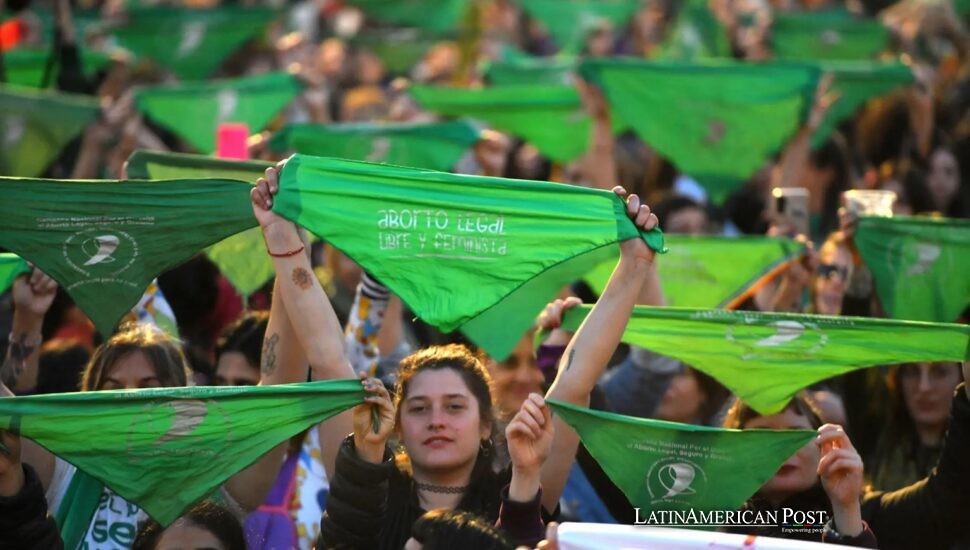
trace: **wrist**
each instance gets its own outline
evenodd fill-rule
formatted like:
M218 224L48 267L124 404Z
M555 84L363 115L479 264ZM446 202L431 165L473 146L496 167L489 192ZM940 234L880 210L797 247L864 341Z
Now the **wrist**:
M532 468L522 468L518 467L513 464L512 475L509 490L509 500L517 502L529 502L534 499L541 485L541 472L538 467Z
M838 503L833 502L833 511L831 524L836 532L842 536L847 537L855 537L862 533L864 529L862 521L860 506L857 500L849 503Z
M366 441L366 439L355 434L353 439L356 453L361 459L374 464L379 464L383 462L385 447L383 443L375 443Z
M11 334L19 338L22 334L29 337L35 335L39 337L41 333L44 318L45 314L32 311L27 306L15 306L12 322Z
M295 249L303 245L295 225L287 220L281 220L270 223L262 228L265 242L269 251L276 253L283 252Z

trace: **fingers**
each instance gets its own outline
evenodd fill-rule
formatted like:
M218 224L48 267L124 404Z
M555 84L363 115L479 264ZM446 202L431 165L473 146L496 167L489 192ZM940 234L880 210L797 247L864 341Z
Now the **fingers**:
M840 471L844 473L862 472L864 467L861 458L856 451L849 449L835 449L823 457L819 462L817 472L820 477L827 478Z
M815 441L816 445L820 448L823 454L827 454L832 449L850 449L854 451L854 447L842 427L836 424L826 424L818 429L818 435Z
M647 205L642 203L640 197L635 194L628 194L622 187L618 186L612 190L621 198L625 197L627 208L627 214L634 222L637 227L649 231L659 224L658 219Z
M621 198L625 198L628 194L626 190L621 186L615 186L612 190L615 194Z
M55 280L44 273L39 268L34 268L30 275L29 283L33 292L40 295L52 293L57 290L57 284Z
M544 399L538 393L532 393L523 403L522 407L510 423L507 431L507 435L517 433L533 439L540 439L551 424L551 418L548 413L548 408L545 404Z
M582 300L578 297L574 296L570 296L563 300L563 311L567 310L582 304Z

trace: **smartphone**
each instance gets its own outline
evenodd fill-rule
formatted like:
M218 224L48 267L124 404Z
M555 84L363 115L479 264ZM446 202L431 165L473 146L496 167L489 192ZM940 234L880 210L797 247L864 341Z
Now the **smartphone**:
M770 213L771 219L779 228L782 234L792 236L800 234L808 236L810 228L809 223L809 199L808 190L804 188L788 187L781 188L777 187L771 190Z

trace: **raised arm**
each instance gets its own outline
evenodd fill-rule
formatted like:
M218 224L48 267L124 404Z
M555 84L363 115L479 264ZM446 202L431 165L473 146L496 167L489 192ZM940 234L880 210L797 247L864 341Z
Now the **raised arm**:
M620 243L621 256L606 288L568 346L555 379L545 397L587 407L590 393L602 373L619 342L643 286L654 267L654 253L639 237ZM561 494L578 446L578 435L560 419L556 417L553 450L542 471L543 505L547 511L554 510ZM649 230L659 223L646 205L642 205L637 195L628 196L621 187L613 190L622 197L626 197L627 213L640 229Z

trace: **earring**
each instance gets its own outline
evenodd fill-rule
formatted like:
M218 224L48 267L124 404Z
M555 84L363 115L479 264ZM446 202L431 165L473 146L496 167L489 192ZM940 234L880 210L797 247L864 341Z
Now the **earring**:
M483 456L488 457L490 454L493 447L493 442L489 439L482 439L480 445L480 451Z

